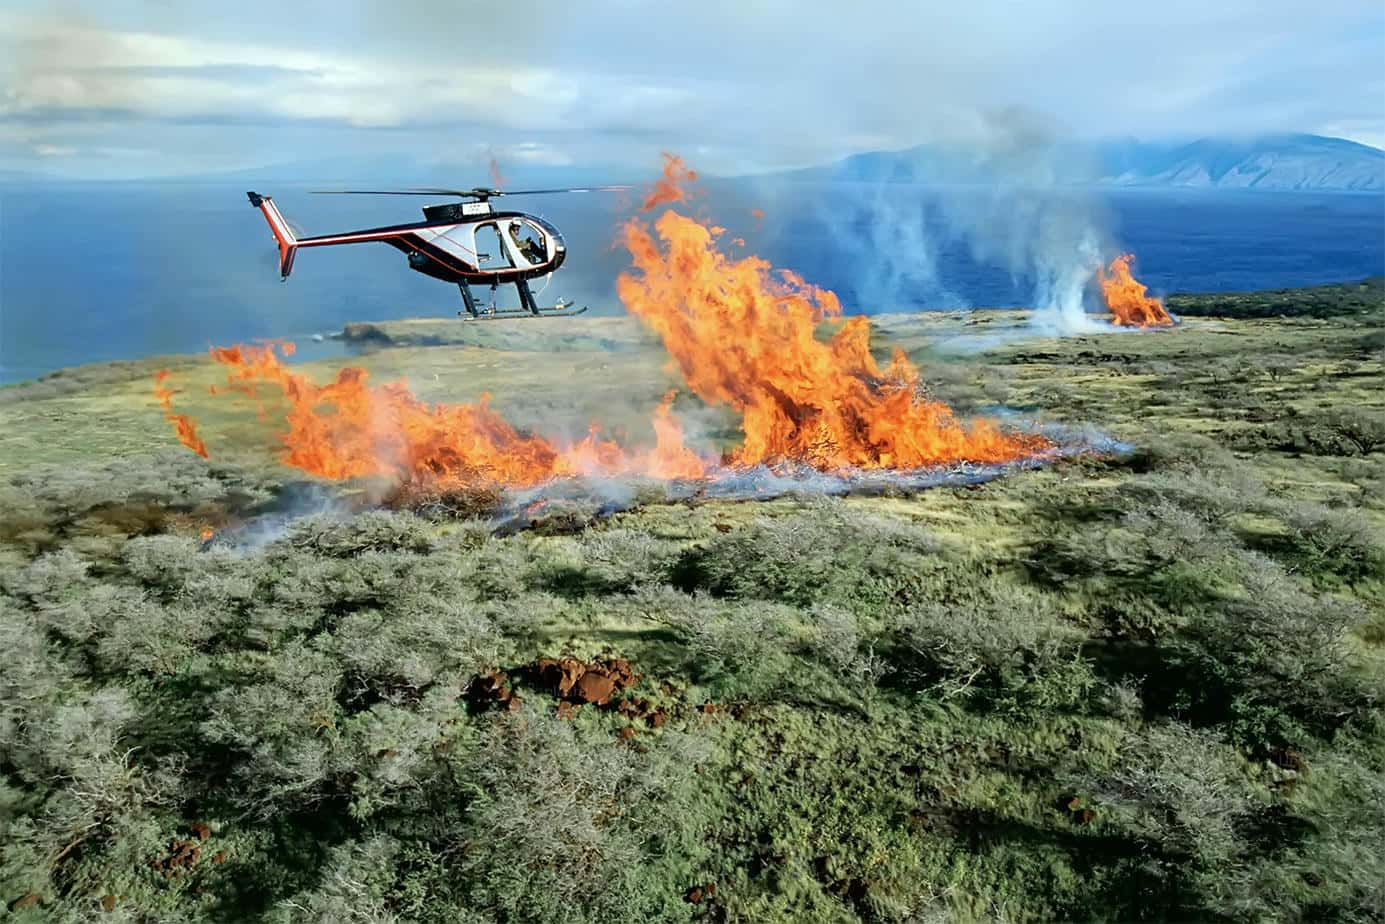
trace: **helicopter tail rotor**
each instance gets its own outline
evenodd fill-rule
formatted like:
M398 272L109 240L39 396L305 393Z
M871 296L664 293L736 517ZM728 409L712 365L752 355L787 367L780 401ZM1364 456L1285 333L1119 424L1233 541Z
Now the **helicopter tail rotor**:
M271 197L258 194L250 190L247 195L251 206L259 209L265 217L278 246L281 278L286 280L291 273L298 244L298 239L294 232L278 210Z

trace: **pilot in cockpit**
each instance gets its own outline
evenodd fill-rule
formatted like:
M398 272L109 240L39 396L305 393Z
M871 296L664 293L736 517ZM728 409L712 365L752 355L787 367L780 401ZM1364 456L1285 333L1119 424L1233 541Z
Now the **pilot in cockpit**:
M509 233L511 240L519 251L531 264L536 265L545 261L547 256L542 239L537 240L533 237L534 232L526 230L520 221L514 220L509 223Z

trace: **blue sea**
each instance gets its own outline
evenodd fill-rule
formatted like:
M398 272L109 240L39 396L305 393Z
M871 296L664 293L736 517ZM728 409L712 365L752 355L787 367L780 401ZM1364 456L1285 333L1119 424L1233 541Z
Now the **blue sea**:
M1035 301L1036 265L1076 252L1075 242L1090 232L1106 255L1126 250L1137 254L1137 275L1157 293L1247 290L1352 281L1385 273L1385 198L1379 195L1197 191L1112 191L1024 196L1012 202L993 192L793 184L713 183L690 205L692 212L727 229L722 241L732 256L754 253L840 295L847 312L1028 305ZM430 315L454 317L459 306L455 289L408 270L402 254L378 244L304 251L287 283L278 281L275 247L261 216L247 205L243 183L0 185L0 384L80 363L206 349L209 345L272 337L294 338L309 357L341 349L334 343L313 344L311 335L338 331L346 322ZM590 305L594 314L620 312L614 281L630 260L615 243L620 225L636 212L624 193L511 200L555 222L567 240L570 256L539 301L568 297ZM302 234L327 233L416 220L418 201L394 198L312 196L303 187L264 187ZM500 291L500 304L514 304L513 291Z

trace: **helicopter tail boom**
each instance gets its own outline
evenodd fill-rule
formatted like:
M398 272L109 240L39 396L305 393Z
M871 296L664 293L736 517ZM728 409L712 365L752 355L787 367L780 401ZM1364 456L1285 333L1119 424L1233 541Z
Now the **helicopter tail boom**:
M291 272L298 244L297 238L269 196L263 196L252 191L247 194L251 206L259 209L264 216L278 245L280 260L281 279L287 279Z

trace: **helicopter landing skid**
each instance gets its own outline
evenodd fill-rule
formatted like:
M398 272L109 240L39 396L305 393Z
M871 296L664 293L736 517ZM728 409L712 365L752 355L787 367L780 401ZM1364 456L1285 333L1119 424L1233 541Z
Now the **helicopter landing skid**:
M555 305L542 307L537 305L527 280L519 279L515 283L521 302L519 307L498 308L495 304L495 284L491 288L491 300L488 306L483 307L478 304L468 284L464 282L458 283L465 309L458 312L458 316L467 321L493 320L511 318L567 316L581 314L587 310L587 306L573 309L573 302L560 298Z
M540 307L533 311L520 307L490 309L480 308L475 316L466 311L459 311L458 315L462 320L470 322L509 319L565 317L583 314L588 310L588 306L575 307L570 303L560 303L554 306Z

